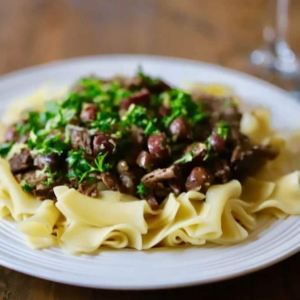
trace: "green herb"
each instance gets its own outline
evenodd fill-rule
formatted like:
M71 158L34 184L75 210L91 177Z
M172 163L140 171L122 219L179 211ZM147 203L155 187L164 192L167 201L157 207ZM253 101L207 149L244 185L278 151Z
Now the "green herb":
M5 143L0 146L0 156L2 157L6 157L12 147L13 143L11 142L9 143Z
M62 140L62 135L59 131L56 135L52 136L45 136L45 134L36 134L32 131L31 130L30 135L30 136L27 142L27 144L29 148L37 150L38 152L43 154L56 153L60 155L65 151L69 149L70 146L68 141L64 140Z
M161 95L163 99L163 104L167 107L171 108L171 114L163 118L162 121L165 127L167 127L171 124L173 120L179 117L185 116L188 121L192 124L196 123L207 117L207 113L203 111L201 103L196 103L193 101L191 96L183 91L175 89L171 90L166 92Z
M27 182L26 179L23 179L21 182L21 186L23 191L26 192L30 192L32 191L34 187Z
M186 163L192 161L195 157L195 151L197 146L198 148L198 143L193 143L191 146L191 150L186 153L179 159L175 161L175 164L184 163ZM201 144L201 145L203 148L203 150L207 150L207 145L205 144Z
M151 135L159 133L159 131L157 127L156 126L157 120L155 117L153 120L149 121L147 125L144 130L144 133L147 135Z
M46 101L45 104L45 110L50 113L55 114L57 114L59 112L60 108L60 104L55 100L50 100L52 101Z
M225 140L228 136L230 127L229 124L228 124L224 122L219 122L218 124L217 122L216 130L216 134L220 137Z
M106 152L107 153L98 156L94 161L95 165L96 165L96 169L93 170L96 171L100 171L98 172L102 173L106 171L112 167L110 164L106 163L104 163L104 161L108 153Z
M68 164L70 170L67 177L76 179L80 183L85 179L86 179L91 172L98 172L102 173L106 171L112 167L110 164L104 162L107 153L99 155L94 161L94 163L96 167L93 166L84 158L85 154L84 150L80 149L82 150L75 151L71 151L69 152L67 160Z
M128 127L129 129L132 125L136 125L138 127L142 128L147 135L151 135L159 132L159 130L157 126L157 119L155 118L151 120L150 119L146 108L138 105L132 104L131 104L128 110L124 116L122 117L121 124L124 127Z
M174 162L175 164L184 163L182 164L189 162L193 160L194 156L192 152L193 151L190 151L185 154L179 159Z
M58 175L58 173L56 172L52 172L50 167L47 165L45 169L45 174L47 175L47 179L45 181L41 182L44 186L50 186L56 179Z
M98 111L96 120L91 123L91 128L94 129L98 130L102 132L106 132L112 129L115 124L117 124L118 120L118 113L116 112L99 112Z
M137 194L142 196L146 195L148 191L147 190L146 186L141 182L140 185L139 183L136 189Z

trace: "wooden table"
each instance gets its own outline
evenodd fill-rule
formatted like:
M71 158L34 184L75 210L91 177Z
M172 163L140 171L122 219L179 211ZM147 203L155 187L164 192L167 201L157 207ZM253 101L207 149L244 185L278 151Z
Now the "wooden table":
M293 88L293 83L279 78L273 74L259 73L249 63L248 58L251 51L260 45L263 21L265 14L266 0L213 0L209 1L191 0L87 0L83 1L73 0L66 1L58 0L0 0L0 73L2 74L22 68L55 60L78 56L114 53L135 53L154 54L188 58L215 63L247 72L267 79L288 89ZM98 290L76 287L50 282L25 275L0 267L0 300L11 300L28 299L32 300L53 299L167 299L282 299L300 299L299 271L300 263L300 253L272 267L243 277L209 285L161 291L151 291L129 292ZM292 0L292 5L289 38L293 49L300 55L300 39L299 35L300 21L300 1ZM97 8L87 7L91 2L98 2ZM85 6L77 3L85 1Z

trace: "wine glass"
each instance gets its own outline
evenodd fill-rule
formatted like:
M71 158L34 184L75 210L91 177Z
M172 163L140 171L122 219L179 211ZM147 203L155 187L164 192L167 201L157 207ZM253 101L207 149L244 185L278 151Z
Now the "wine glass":
M265 69L274 70L284 77L295 78L300 78L300 62L289 45L286 37L287 33L289 0L269 0L268 7L268 13L265 26L263 30L263 35L264 43L263 47L252 52L250 59L252 63Z

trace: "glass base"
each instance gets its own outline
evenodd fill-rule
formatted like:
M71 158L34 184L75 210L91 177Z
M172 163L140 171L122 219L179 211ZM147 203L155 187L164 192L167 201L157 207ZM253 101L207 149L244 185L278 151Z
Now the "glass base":
M282 55L278 56L270 50L263 49L259 49L252 52L250 58L251 62L255 65L266 69L273 70L278 72L282 75L286 77L300 77L300 63L298 59L293 55L283 57Z

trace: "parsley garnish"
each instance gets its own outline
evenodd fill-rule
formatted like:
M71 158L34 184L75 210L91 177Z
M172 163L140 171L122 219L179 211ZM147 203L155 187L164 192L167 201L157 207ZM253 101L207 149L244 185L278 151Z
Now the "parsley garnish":
M21 182L21 186L24 192L30 192L32 191L34 187L27 182L26 179L23 179Z
M201 103L196 103L193 101L191 96L183 91L175 89L171 90L166 92L161 95L164 105L171 108L171 115L167 116L162 119L163 124L167 127L171 124L173 120L177 118L185 115L187 119L190 123L194 124L198 122L207 117L207 113L203 111Z
M230 130L229 124L228 124L224 122L219 122L218 124L217 122L216 130L216 134L220 137L225 140L227 137L229 133L229 128Z
M89 162L84 158L85 153L83 149L76 151L70 151L67 160L70 170L67 177L75 179L80 183L85 179L86 179L91 172L98 172L102 173L106 171L112 167L112 165L107 163L104 163L105 158L107 155L107 153L99 155L98 156L93 162L95 166L95 167Z
M100 111L102 112L97 113L97 119L91 123L91 128L94 129L98 130L102 132L106 132L112 129L112 125L113 127L118 121L118 113L116 112L104 112Z
M150 119L150 118L145 107L139 106L140 105L131 104L128 110L124 116L122 117L121 124L122 126L130 128L133 124L134 125L143 129L145 134L150 135L155 134L159 132L159 130L157 126L157 120L156 118Z
M9 143L5 143L0 146L0 156L2 157L6 157L12 147L13 143L11 142Z
M144 183L141 182L137 187L136 190L137 194L142 196L146 195L148 191L147 190L146 185L145 187Z
M30 135L30 136L27 142L28 147L32 149L34 149L38 151L38 153L47 154L52 153L54 152L59 154L60 155L69 148L69 142L66 140L62 140L62 138L61 133L57 133L56 135L52 136L45 136L45 134L36 134L32 131L31 130Z

